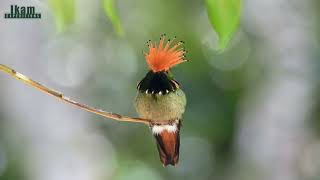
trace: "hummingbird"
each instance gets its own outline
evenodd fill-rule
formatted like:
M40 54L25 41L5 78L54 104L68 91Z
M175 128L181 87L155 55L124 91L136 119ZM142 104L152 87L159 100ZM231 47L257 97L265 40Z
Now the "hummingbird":
M180 132L182 116L185 111L186 104L187 102L185 94L182 90L180 85L177 80L174 79L170 68L186 61L186 51L183 46L184 42L182 41L176 42L176 36L171 41L170 39L166 40L166 35L162 34L158 45L150 40L147 42L148 52L144 54L149 70L143 79L137 84L137 93L134 104L139 117L151 120L150 127L157 143L157 147L159 154L160 160L164 166L171 165L175 166L179 160ZM159 123L160 121L166 123Z

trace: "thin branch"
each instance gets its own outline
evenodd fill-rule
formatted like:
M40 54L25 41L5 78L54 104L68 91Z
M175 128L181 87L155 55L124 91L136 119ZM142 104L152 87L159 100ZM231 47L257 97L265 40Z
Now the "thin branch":
M0 64L0 70L10 75L26 84L31 86L45 93L53 96L59 99L60 100L73 105L79 108L92 113L108 118L119 121L127 122L142 123L148 125L154 124L153 123L153 121L148 119L137 118L127 117L129 116L124 116L114 113L104 111L75 101L65 96L61 93L55 90L46 87L37 82L22 74L2 64ZM160 124L166 124L169 122L167 121L158 121L155 123Z

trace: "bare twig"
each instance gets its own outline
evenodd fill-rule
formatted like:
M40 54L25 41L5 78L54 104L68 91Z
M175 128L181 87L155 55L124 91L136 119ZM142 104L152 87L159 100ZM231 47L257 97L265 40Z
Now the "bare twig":
M0 70L10 75L26 84L31 86L43 92L53 96L69 104L71 104L79 108L92 113L108 118L119 121L127 122L142 123L148 125L152 125L153 121L148 119L136 118L125 116L120 115L115 113L108 112L77 102L65 96L61 93L55 90L46 87L37 82L18 72L2 64L0 64ZM157 124L166 124L169 122L167 121L157 121Z

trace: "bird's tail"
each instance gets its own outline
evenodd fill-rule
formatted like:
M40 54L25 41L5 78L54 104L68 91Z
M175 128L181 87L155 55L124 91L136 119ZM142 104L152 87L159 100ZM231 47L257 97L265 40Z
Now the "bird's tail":
M180 121L177 121L171 125L154 125L152 128L153 133L155 138L157 142L157 146L159 153L160 159L163 165L166 166L170 164L174 166L178 163L179 157L180 136L179 134L180 128Z

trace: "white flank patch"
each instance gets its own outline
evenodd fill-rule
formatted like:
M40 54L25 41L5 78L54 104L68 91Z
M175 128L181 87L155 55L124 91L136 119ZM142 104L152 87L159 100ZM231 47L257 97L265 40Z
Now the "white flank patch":
M164 129L164 128L165 127L161 126L154 125L152 128L152 133L156 135L160 134Z
M178 129L176 124L172 125L165 125L165 129L170 133L175 133Z
M162 131L166 130L170 133L174 133L178 131L177 124L172 124L174 125L154 125L152 128L152 133L156 135L160 134Z

